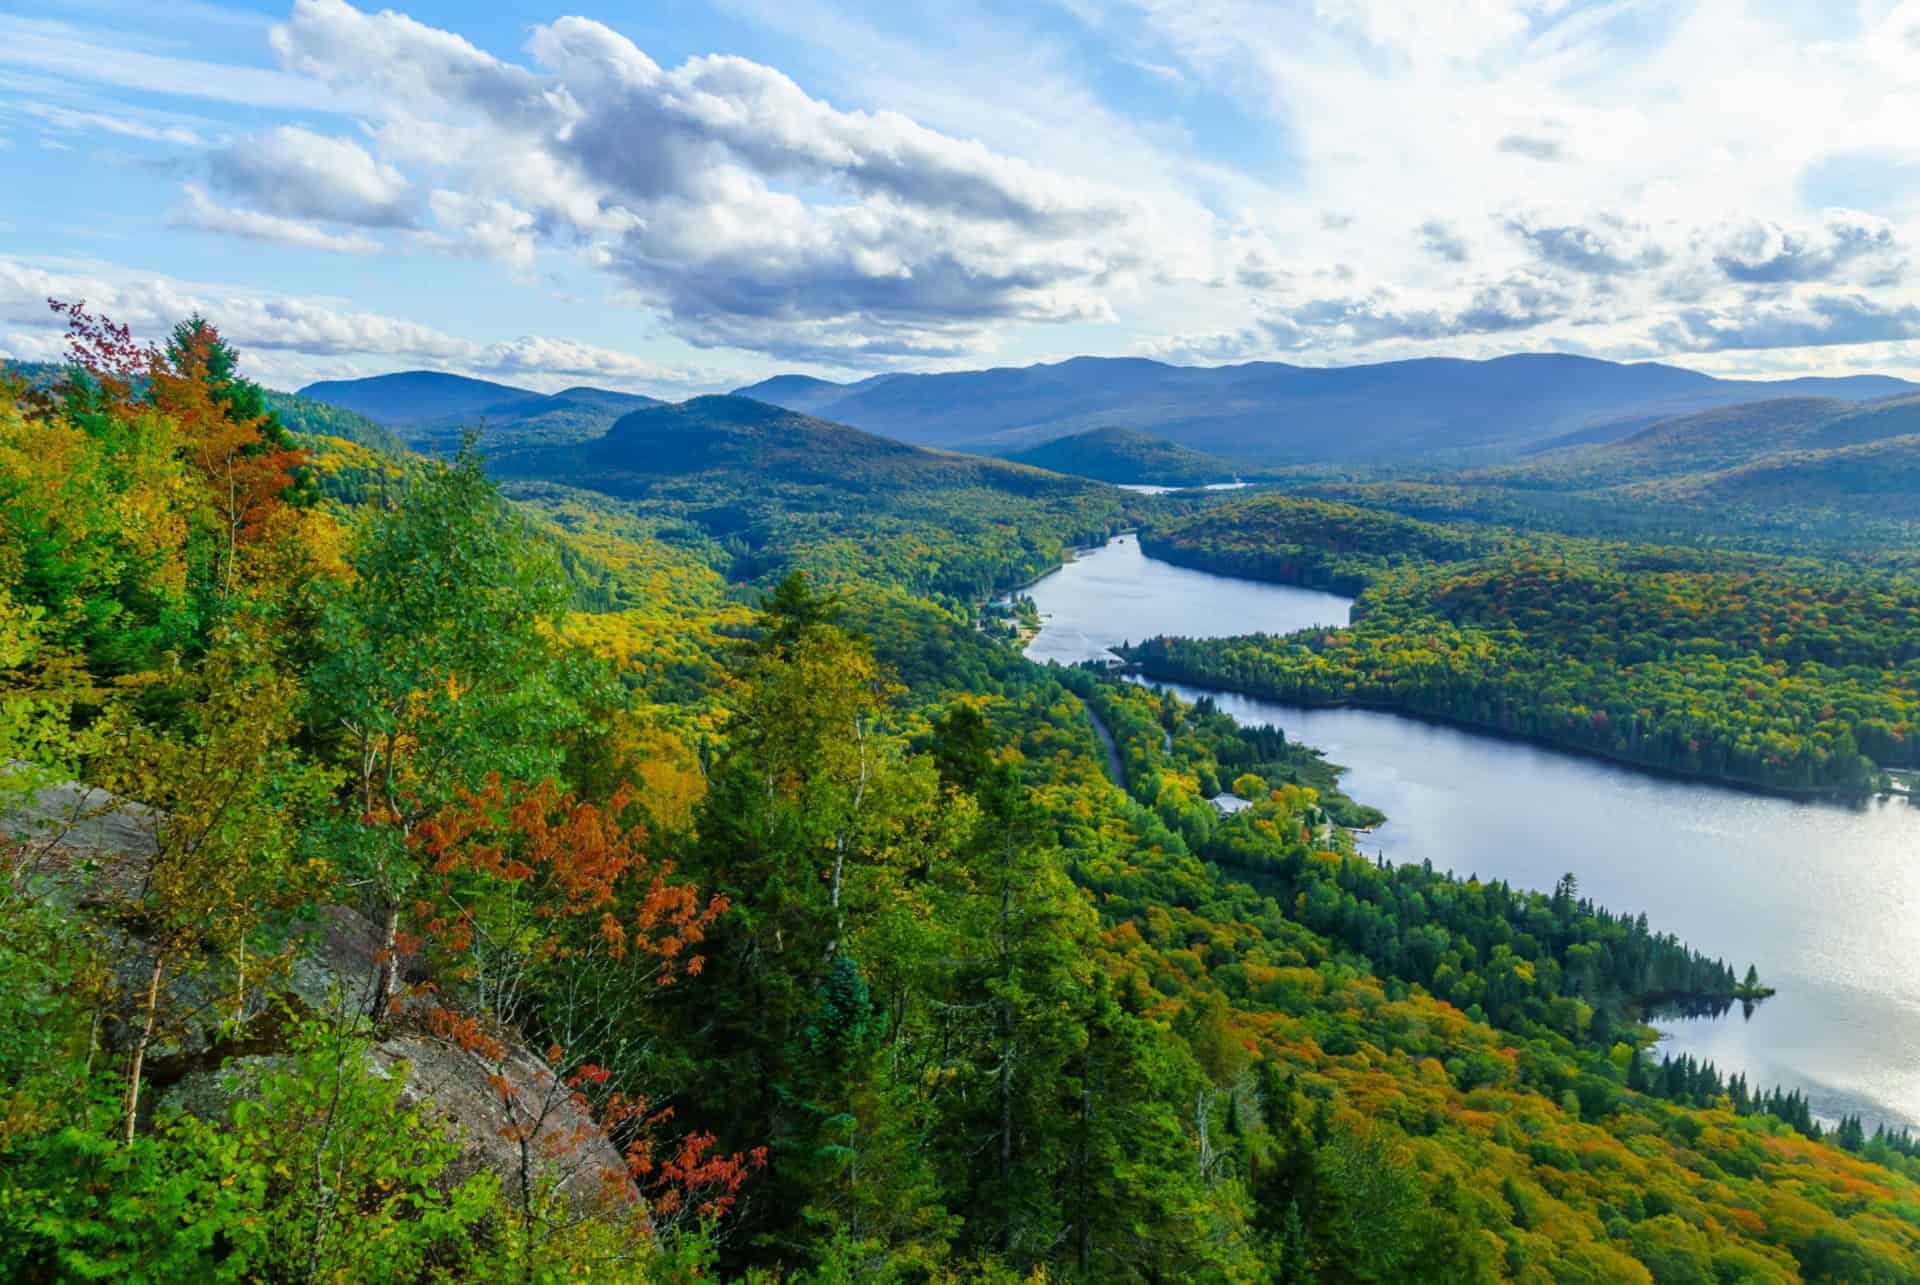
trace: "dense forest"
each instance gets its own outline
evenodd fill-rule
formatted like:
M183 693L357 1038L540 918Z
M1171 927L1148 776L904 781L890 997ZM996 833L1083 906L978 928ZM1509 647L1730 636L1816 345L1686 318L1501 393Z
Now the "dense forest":
M1913 570L1919 517L1913 484L1920 465L1920 399L1908 394L1861 402L1822 397L1777 397L1659 421L1636 432L1595 441L1583 431L1516 461L1461 472L1419 465L1305 480L1301 493L1440 522L1468 522L1574 535L1844 559Z
M1676 773L1780 790L1860 795L1875 788L1881 768L1920 765L1914 710L1920 682L1920 583L1904 574L1743 554L1451 528L1320 501L1265 496L1165 523L1142 539L1152 554L1186 566L1359 593L1351 627L1217 640L1153 639L1135 645L1126 656L1149 675L1305 704L1367 704L1461 723Z
M1133 429L1107 427L1057 438L1007 454L1009 459L1048 470L1123 485L1138 484L1191 487L1231 481L1247 470L1242 466Z
M432 462L290 431L209 323L189 319L157 350L74 307L74 362L56 385L0 394L0 748L13 841L0 878L0 1277L33 1281L1402 1281L1906 1281L1920 1273L1920 1166L1906 1137L1819 1128L1800 1102L1652 1052L1639 1007L1652 994L1734 995L1748 962L1705 959L1630 909L1595 907L1571 877L1537 892L1364 859L1343 827L1367 816L1312 750L1109 675L1036 667L978 620L979 599L1039 573L1074 542L1136 517L1135 498L1039 472L822 436L832 469L771 471L792 440L726 399L668 422L703 447L672 475L621 462L570 487L504 459L505 496L472 451ZM1529 553L1401 520L1333 510L1338 547L1289 516L1289 558L1382 592L1442 570L1462 583L1439 607L1496 636L1474 577ZM1877 653L1851 626L1867 603L1897 649L1904 599L1807 602L1757 569L1739 612L1787 666L1868 667ZM1564 632L1550 594L1520 625ZM1254 806L1224 818L1206 800L1227 786ZM1627 594L1655 647L1667 616ZM1114 782L1093 718L1116 737Z
M1146 514L1148 499L1112 487L1010 463L917 448L736 396L715 396L629 413L598 438L577 445L509 453L489 463L510 496L532 508L595 509L624 529L697 549L736 582L769 582L794 569L824 581L884 585L938 598L959 610L1052 569L1074 547L1098 543Z

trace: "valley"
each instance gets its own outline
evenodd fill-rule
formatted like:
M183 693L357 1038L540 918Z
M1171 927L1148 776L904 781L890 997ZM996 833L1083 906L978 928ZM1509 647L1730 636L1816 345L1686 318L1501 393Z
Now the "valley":
M1772 551L1764 524L1643 541L1637 487L1758 465L1784 451L1874 449L1902 435L1825 447L1835 407L1728 418L1734 444L1689 454L1627 433L1620 457L1673 456L1676 473L1527 459L1424 481L1243 466L1138 434L1090 432L1029 463L929 448L733 394L659 405L406 378L340 405L211 377L226 350L189 328L131 379L36 374L0 420L19 652L12 756L184 818L236 779L250 790L208 866L161 825L151 846L76 858L24 832L11 887L8 1011L36 1011L55 1040L0 1052L16 1111L6 1191L43 1190L67 1164L79 1033L103 1020L102 1124L140 1148L143 1182L211 1201L210 1138L299 1159L175 1087L179 1064L250 1076L290 1053L304 1070L271 1090L285 1104L330 1074L385 1102L354 1067L422 1045L436 1065L421 1091L462 1128L544 1137L524 1111L541 1060L566 1069L582 1153L525 1163L520 1195L488 1195L503 1158L460 1149L422 1115L397 1135L435 1148L402 1170L436 1220L383 1232L479 1272L613 1256L642 1278L686 1254L739 1274L781 1266L918 1281L937 1263L1008 1282L1049 1264L1074 1279L1272 1279L1275 1262L1395 1278L1503 1279L1516 1261L1599 1279L1641 1279L1652 1262L1759 1279L1901 1277L1920 1244L1860 1188L1920 1204L1901 933L1909 804L1810 805L1654 776L1352 705L1376 704L1771 790L1863 794L1907 763L1912 594L1901 550L1841 515L1831 533L1871 552L1851 568ZM1409 517L1410 495L1550 494L1529 468L1566 468L1601 535L1456 511ZM134 902L64 900L73 861L190 872L130 885ZM204 471L218 442L250 480L231 546L213 539L223 494ZM589 1212L567 1184L625 1153L625 1196ZM68 950L85 976L159 976L151 991L102 980L100 1020L58 979ZM315 972L348 991L295 1035L263 1014L321 1002ZM236 1207L233 1237L293 1196L267 1182ZM698 1198L704 1221L642 1227L633 1213ZM50 1255L61 1222L14 1223L24 1254ZM195 1033L206 986L238 1015L225 1028ZM663 1091L672 1111L636 1119L625 1091ZM313 903L337 930L316 943L295 913ZM1161 687L1082 665L1122 656ZM1106 1193L1068 1208L1043 1196L1064 1186ZM491 1118L462 1093L505 1084Z
M1785 5L1673 0L1251 0L953 4L382 0L0 0L0 914L0 1285L1912 1285L1920 1280L1920 41L1920 0Z
M1345 766L1340 788L1385 812L1388 821L1355 840L1364 852L1461 875L1544 889L1571 872L1585 893L1608 905L1638 907L1691 944L1730 961L1756 960L1779 993L1744 1014L1737 1004L1710 1018L1656 1017L1662 1056L1692 1056L1765 1083L1797 1088L1829 1124L1856 1113L1896 1128L1920 1125L1920 1015L1911 1002L1920 980L1904 973L1907 909L1920 894L1909 859L1919 818L1904 798L1850 806L1799 803L1668 780L1377 711L1303 708L1230 692L1171 684L1185 701L1206 697L1244 726L1271 725ZM1346 622L1349 603L1332 595L1184 570L1143 557L1130 537L1120 537L1031 588L1045 624L1026 654L1062 666L1107 657L1121 641L1177 631L1195 639L1252 629L1278 634Z

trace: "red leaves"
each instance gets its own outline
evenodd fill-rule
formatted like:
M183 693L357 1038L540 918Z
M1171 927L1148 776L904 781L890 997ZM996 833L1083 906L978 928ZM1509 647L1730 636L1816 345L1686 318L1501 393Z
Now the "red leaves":
M656 1217L669 1220L689 1213L701 1218L722 1218L735 1204L739 1188L750 1174L767 1166L768 1149L762 1145L747 1152L724 1155L712 1153L717 1140L713 1134L696 1132L681 1136L666 1155L656 1158L647 1139L628 1147L628 1170L647 1192ZM648 1123L663 1121L669 1113L661 1112Z
M434 1036L478 1057L497 1061L505 1056L505 1047L503 1043L486 1032L474 1016L460 1013L443 1007L434 1007L426 1013L429 1030Z
M140 345L132 339L129 328L88 313L83 300L69 303L48 298L49 308L57 315L66 316L68 328L67 342L72 365L85 372L95 385L105 411L116 418L131 417L137 406L133 393L134 386L161 364L160 353L150 345Z
M559 927L563 921L595 914L594 932L613 959L638 951L660 961L657 984L670 984L679 974L698 975L704 959L693 951L728 904L724 897L703 898L695 886L671 881L671 863L651 861L645 851L645 829L621 822L628 795L620 791L602 807L586 802L548 782L532 786L508 785L494 775L477 791L463 792L456 802L422 823L411 839L429 870L443 878L441 905L452 910L426 919L426 931L448 951L464 951L472 945L472 915L486 913L475 904L490 896L514 898L526 917L554 925L544 934L551 950L564 950ZM453 895L456 882L466 895Z

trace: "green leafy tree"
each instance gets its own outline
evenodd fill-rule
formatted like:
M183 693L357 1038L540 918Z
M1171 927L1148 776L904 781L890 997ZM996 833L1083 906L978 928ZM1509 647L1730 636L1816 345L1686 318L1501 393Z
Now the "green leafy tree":
M525 782L553 778L562 764L561 735L577 723L588 675L564 654L554 638L566 604L566 586L550 551L519 516L505 509L470 449L448 465L424 471L394 508L370 515L349 553L351 580L325 590L321 631L326 649L312 669L313 721L329 736L348 777L346 799L326 835L356 886L368 893L380 925L381 948L370 1011L383 1016L397 984L401 921L405 899L421 872L415 836L421 821L492 775Z

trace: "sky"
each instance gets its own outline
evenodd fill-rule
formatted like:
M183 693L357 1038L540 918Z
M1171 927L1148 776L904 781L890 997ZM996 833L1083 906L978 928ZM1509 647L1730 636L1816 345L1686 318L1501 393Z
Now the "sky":
M1552 350L1750 376L1876 372L1920 376L1920 142L1920 0L1589 0L949 0L827 5L820 0L404 1L391 10L328 0L0 0L0 355L57 359L62 341L46 298L79 299L150 338L197 310L237 343L253 376L275 388L417 367L451 370L548 390L584 382L676 398L794 370L831 379L1126 354L1200 365L1263 359L1315 365Z

